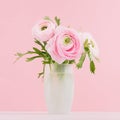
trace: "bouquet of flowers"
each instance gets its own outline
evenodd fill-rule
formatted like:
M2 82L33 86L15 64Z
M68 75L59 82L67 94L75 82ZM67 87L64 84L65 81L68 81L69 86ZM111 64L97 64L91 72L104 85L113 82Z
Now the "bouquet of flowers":
M21 52L16 53L17 59L15 60L17 60L24 56L29 54L33 56L27 58L26 61L29 62L38 58L40 58L42 59L43 67L43 71L39 73L39 77L42 75L44 75L44 70L45 64L55 64L53 63L62 64L75 64L75 65L78 69L82 67L86 57L90 58L89 59L90 65L90 71L93 73L95 73L95 65L94 60L98 60L98 56L99 50L98 52L98 47L95 41L91 35L91 34L84 32L79 32L72 28L61 25L60 19L57 17L53 18L55 19L53 20L48 17L43 18L45 19L40 20L40 22L35 25L32 30L32 34L36 44L37 44L40 46L39 48L35 47L30 51L24 52L26 53L19 53Z

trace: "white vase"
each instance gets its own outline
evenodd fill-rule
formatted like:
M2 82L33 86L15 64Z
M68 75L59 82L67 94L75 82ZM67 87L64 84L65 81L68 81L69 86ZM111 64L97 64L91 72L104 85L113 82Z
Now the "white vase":
M54 113L58 114L65 113L69 113L71 110L73 98L74 86L74 81L72 65L70 64L60 64L62 65L56 64L50 64L52 65L47 65L45 66L44 83L44 91L45 95L46 103L48 110L49 113Z

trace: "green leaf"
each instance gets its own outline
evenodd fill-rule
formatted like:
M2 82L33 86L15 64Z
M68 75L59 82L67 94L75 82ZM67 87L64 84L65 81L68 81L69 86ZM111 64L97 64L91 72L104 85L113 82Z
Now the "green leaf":
M60 23L60 20L56 15L55 20L55 21L59 27Z
M93 59L93 57L91 53L90 52L89 50L87 53L87 54L90 61L94 60Z
M45 60L41 62L44 64L51 64L51 61L50 60L46 61Z
M68 64L69 62L69 60L66 60L62 63L64 64Z
M45 50L45 47L39 40L35 39L35 43L41 46L42 50Z
M88 39L86 39L84 43L84 47L88 47Z
M88 47L84 47L84 49L87 53L88 52L90 51Z
M84 50L87 52L91 51L89 50L89 46L88 39L86 39L84 43Z
M90 61L90 71L93 73L95 73L95 65L93 61Z
M29 51L25 53L21 53L19 52L14 55L17 56L16 61L15 59L14 63L18 61L19 59L28 54L35 54L35 52L33 51Z
M39 73L38 74L38 78L42 76L44 77L45 67L45 65L43 65L43 71Z
M37 48L33 47L33 49L37 55L38 54L41 55L41 51Z
M81 57L80 57L79 61L76 66L77 66L78 70L80 68L82 68L82 66L86 57L86 53L82 53Z
M47 42L46 41L42 42L44 43L44 48L47 44Z
M35 52L33 51L29 51L25 54L35 54Z
M16 56L21 57L25 54L22 53L19 53L19 52L14 55Z
M52 20L47 16L45 16L44 19L47 20Z
M69 60L69 64L71 64L75 63L75 60Z
M36 56L28 58L27 57L26 62L29 62L37 58L40 58L42 56Z
M44 72L40 72L42 73L38 73L38 78L40 78L43 74L44 76Z

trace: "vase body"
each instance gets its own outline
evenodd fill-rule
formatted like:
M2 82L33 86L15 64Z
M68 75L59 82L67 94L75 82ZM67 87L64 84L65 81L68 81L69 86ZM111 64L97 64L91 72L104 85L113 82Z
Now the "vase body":
M71 110L73 98L74 86L74 81L72 65L68 64L69 65L60 64L62 65L56 64L50 64L52 65L47 65L45 66L44 83L44 90L46 103L48 110L49 113L55 113L59 114L64 113L69 113Z

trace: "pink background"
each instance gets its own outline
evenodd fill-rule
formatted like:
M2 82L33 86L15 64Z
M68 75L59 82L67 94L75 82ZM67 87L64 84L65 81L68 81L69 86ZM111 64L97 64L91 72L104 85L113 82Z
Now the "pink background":
M41 70L41 66L40 59L30 63L26 63L23 59L18 62L19 63L13 64L13 62L15 59L14 54L18 51L24 52L31 49L34 43L32 38L31 31L33 25L43 17L47 15L51 17L58 16L62 19L64 25L69 25L81 31L87 31L92 33L96 40L99 46L100 50L100 56L101 62L96 64L97 69L95 75L92 75L89 71L87 62L81 70L75 70L75 74L76 78L75 83L75 93L73 105L73 111L120 111L120 47L120 1L118 0L0 0L0 111L22 111L31 111L46 110L44 99L43 88L43 81L37 78L37 72Z

